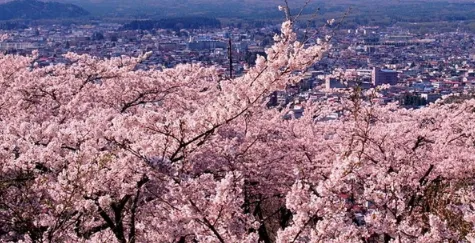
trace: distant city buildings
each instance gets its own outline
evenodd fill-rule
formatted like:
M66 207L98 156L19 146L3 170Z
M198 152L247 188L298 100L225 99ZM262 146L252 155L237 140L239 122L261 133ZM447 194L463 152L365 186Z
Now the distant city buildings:
M384 85L382 84L396 85L398 82L398 72L393 70L383 69L382 69L375 67L372 72L372 84L375 86Z
M373 102L384 103L397 102L406 107L416 108L435 101L443 96L475 92L475 34L459 32L433 33L418 35L398 26L387 27L369 26L361 26L349 31L334 32L338 38L333 38L332 47L324 58L310 67L303 76L300 83L275 92L270 97L269 106L292 107L292 117L297 117L304 111L304 102L339 102L340 94L339 89L347 90L356 87L365 90L379 85L388 84L392 86ZM257 28L237 28L231 27L169 30L171 29L128 30L123 28L123 23L99 23L90 24L73 24L69 25L55 24L37 24L25 29L0 30L0 36L5 34L9 37L0 43L0 52L23 55L36 49L40 52L36 63L40 66L68 62L62 55L68 52L73 52L105 58L128 56L137 56L149 51L154 52L151 56L138 65L138 69L157 69L161 70L185 63L200 63L219 67L221 77L229 78L231 66L234 78L246 74L248 67L253 66L258 55L266 57L265 49L272 45L275 32L280 26L271 24ZM312 36L308 43L322 43L325 35L333 33L314 30L307 30L306 36ZM230 60L229 51L232 51L232 64Z
M38 48L39 47L36 43L26 42L0 42L0 50L33 50Z
M333 77L327 77L325 80L325 88L328 89L339 89L346 88L349 87L338 79Z
M223 41L211 40L195 40L197 41L192 41L188 43L188 49L193 50L212 50L217 48L221 48L222 49L227 48L228 44L227 43Z

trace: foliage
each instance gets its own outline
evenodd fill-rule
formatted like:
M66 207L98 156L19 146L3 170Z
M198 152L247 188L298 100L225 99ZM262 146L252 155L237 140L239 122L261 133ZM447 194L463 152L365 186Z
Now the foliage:
M24 29L28 28L27 25L19 23L11 22L0 22L0 29L5 30L9 30Z
M404 106L409 108L412 107L418 107L427 105L427 103L428 103L426 99L417 94L416 94L407 93L400 96L399 99L400 104Z

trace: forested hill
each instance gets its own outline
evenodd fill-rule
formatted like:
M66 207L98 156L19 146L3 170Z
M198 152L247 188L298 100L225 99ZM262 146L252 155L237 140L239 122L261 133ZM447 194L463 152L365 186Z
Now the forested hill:
M36 0L17 0L1 4L0 5L0 20L23 19L47 19L70 18L74 18L88 15L89 13L82 8L72 4L67 4L55 2L43 2Z
M124 24L124 29L144 30L157 29L188 29L211 28L219 28L221 25L220 21L214 18L200 17L182 17L180 18L169 18L157 20L139 20L133 21L125 25Z

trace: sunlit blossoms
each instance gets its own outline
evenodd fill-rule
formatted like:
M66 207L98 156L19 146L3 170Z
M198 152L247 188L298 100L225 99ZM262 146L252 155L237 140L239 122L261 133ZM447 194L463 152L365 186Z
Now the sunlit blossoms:
M273 46L267 50L267 58L260 57L244 76L230 80L223 77L218 68L192 64L161 71L136 69L136 65L147 57L121 57L104 60L84 55L68 54L69 63L37 68L35 57L0 55L0 241L47 242L362 242L468 242L475 238L475 199L473 174L475 170L475 100L454 104L437 104L418 110L399 109L397 105L379 106L370 102L372 93L364 94L356 90L338 104L306 103L302 119L282 119L288 110L269 109L266 104L270 93L300 81L305 70L319 60L329 48L328 44L307 46L298 41L291 22L286 21ZM336 120L323 119L335 111L342 116Z
M10 37L6 34L0 34L0 42L2 42L9 38Z

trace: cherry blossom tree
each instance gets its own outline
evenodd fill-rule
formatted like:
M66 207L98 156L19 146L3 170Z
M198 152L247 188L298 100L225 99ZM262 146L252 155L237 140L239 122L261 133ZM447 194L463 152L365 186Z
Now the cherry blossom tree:
M333 163L317 163L320 169L303 169L301 176L292 187L286 198L286 205L293 213L293 225L279 231L279 242L390 242L458 242L471 240L472 230L471 211L473 207L469 199L473 186L472 175L473 171L473 134L470 122L473 117L474 103L472 99L459 104L449 105L437 104L420 110L405 110L393 105L384 107L356 102L346 102L345 107L352 107L339 123L339 127L328 133L333 143ZM313 128L307 128L303 134L307 134ZM316 142L312 147L322 146Z
M71 53L67 55L68 63L44 67L37 67L35 53L30 57L0 55L0 241L47 242L363 242L473 242L475 206L473 175L475 101L469 100L454 104L435 104L419 110L405 110L394 104L383 106L370 102L377 91L363 92L357 89L341 95L339 103L311 102L305 103L305 115L300 119L282 119L289 109L278 110L266 107L269 94L301 80L306 69L321 59L330 47L327 43L316 45L297 41L291 21L282 23L281 34L275 37L275 44L266 50L267 58L258 57L255 66L248 69L245 76L225 79L216 67L188 64L161 71L136 69L147 56L104 59ZM341 114L338 120L325 119L332 113Z
M68 54L69 63L37 68L34 57L1 56L1 145L2 176L1 193L1 236L3 240L54 241L183 242L187 241L222 242L256 242L261 221L252 214L252 200L261 190L271 195L284 192L267 178L281 174L287 187L293 182L286 172L274 166L273 162L288 154L272 154L267 132L258 129L274 130L277 140L282 140L278 127L273 128L269 125L279 120L276 112L266 108L266 98L272 92L300 79L298 73L321 58L327 46L305 46L297 41L290 22L283 23L281 36L276 36L276 44L267 50L267 60L259 56L256 66L249 69L246 75L232 80L223 79L217 68L198 65L182 65L162 71L138 70L134 67L147 56L136 58L123 57L104 60L84 55ZM258 125L259 120L270 119L266 124Z

